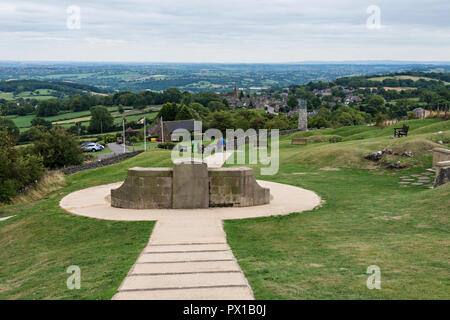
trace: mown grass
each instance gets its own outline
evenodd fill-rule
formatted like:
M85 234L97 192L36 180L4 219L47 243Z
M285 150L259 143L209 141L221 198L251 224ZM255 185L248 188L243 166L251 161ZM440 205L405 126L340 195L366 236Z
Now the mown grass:
M258 178L289 184L312 190L319 194L325 202L323 206L311 211L280 217L226 221L225 226L228 241L250 283L257 299L450 299L449 261L450 243L448 212L450 205L450 184L432 190L423 186L399 186L400 176L422 172L431 166L431 154L424 151L413 157L415 164L407 170L390 171L375 167L367 169L360 157L368 150L374 151L390 142L421 150L424 136L419 134L393 141L387 138L374 138L367 144L358 140L334 144L322 143L294 147L290 146L290 137L282 137L280 144L280 172L274 176L259 176L258 166L254 166ZM369 275L365 272L371 264L381 267L381 290L370 290L365 286ZM436 127L450 129L448 123L428 124L434 128L423 127L420 132L433 132ZM351 136L356 127L339 130ZM424 126L419 122L411 122L416 126Z
M131 267L148 241L154 222L118 222L97 220L73 215L68 213L59 207L59 201L66 195L76 190L98 185L120 181L124 179L128 168L136 166L169 166L170 157L166 151L155 150L138 156L115 165L94 170L82 172L66 177L65 186L42 196L40 200L0 207L0 216L16 215L15 217L0 223L0 299L110 299L115 293ZM78 265L81 269L81 290L67 290L66 281L70 275L65 272L70 265Z
M280 143L280 172L273 176L260 176L260 170L254 170L257 178L298 186L317 192L325 202L323 206L312 211L292 214L288 216L230 221L224 222L228 240L258 299L450 299L449 269L449 232L448 209L450 205L450 184L431 190L423 186L399 186L400 176L422 172L431 165L431 153L426 149L438 144L432 141L436 127L448 134L450 122L411 122L412 131L422 130L406 138L391 140L387 129L380 137L377 128L367 130L368 138L332 144L327 142L311 143L306 146L290 146L291 135L282 137ZM170 152L156 149L116 165L79 173L66 177L65 185L43 196L41 200L0 207L0 216L18 215L0 224L0 299L110 299L115 292L148 240L153 222L116 222L96 220L72 215L59 208L60 199L71 192L92 186L121 181L125 178L127 169L136 166L150 167L171 166ZM369 164L361 158L366 152L397 144L399 148L412 148L416 153L413 158L398 158L411 163L407 170L390 171ZM80 265L82 274L82 289L71 291L66 288L66 268L71 265ZM366 289L367 269L371 264L381 267L382 290ZM349 127L338 132L350 136L362 128ZM327 130L314 131L314 135L326 135Z

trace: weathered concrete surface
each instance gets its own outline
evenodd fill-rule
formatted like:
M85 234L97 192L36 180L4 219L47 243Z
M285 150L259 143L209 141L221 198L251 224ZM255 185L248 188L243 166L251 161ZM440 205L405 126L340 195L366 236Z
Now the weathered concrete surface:
M434 182L433 187L438 187L449 182L450 182L450 161L442 161L444 162L439 162L436 164L437 174L436 178Z
M123 185L116 189L111 190L111 205L116 208L145 209L172 208L172 182L173 170L170 168L141 168L137 167L128 170L128 175Z
M253 293L232 252L226 241L226 237L220 220L213 217L195 217L169 218L158 220L152 234L148 245L143 251L125 279L113 299L118 300L141 299L212 299L233 300L238 299L253 300Z
M270 203L270 190L267 188L262 188L255 180L252 169L247 167L235 167L231 168L215 168L209 169L209 179L210 183L209 196L209 207L242 207L262 205Z
M173 204L171 208L178 209L209 208L209 195L208 167L206 163L192 162L187 162L185 163L174 164L173 171Z
M174 164L173 169L167 168L129 168L127 177L123 185L116 189L111 190L111 206L117 208L140 209L161 209L165 208L182 209L217 207L244 207L268 204L270 200L270 189L259 186L254 177L252 169L247 167L219 168L208 168L207 163L188 161Z
M208 299L217 300L253 300L253 293L226 241L226 235L223 229L222 220L281 215L310 210L320 205L321 199L314 192L292 186L264 181L256 181L264 188L270 188L272 198L270 204L252 207L211 208L205 209L152 209L142 210L122 209L111 207L109 198L110 190L119 187L121 183L100 186L74 192L61 200L60 206L72 213L97 219L130 221L157 220L149 242L123 282L113 299L120 300L141 299L164 300L171 299L194 300Z
M104 220L135 221L161 221L172 218L179 221L184 218L187 219L192 219L196 217L206 218L210 218L214 217L221 220L234 219L239 219L270 216L284 215L296 212L300 212L312 209L320 204L320 197L314 192L297 187L288 185L265 181L257 180L258 184L263 187L270 189L271 197L270 204L252 207L229 207L231 208L220 207L204 209L148 209L142 210L124 209L111 207L109 196L111 189L117 189L122 183L122 182L85 189L74 192L63 198L60 202L60 206L64 209L74 214Z
M446 161L450 161L450 151L449 149L439 148L434 148L433 151L433 168L436 169L437 169L437 163L440 162Z

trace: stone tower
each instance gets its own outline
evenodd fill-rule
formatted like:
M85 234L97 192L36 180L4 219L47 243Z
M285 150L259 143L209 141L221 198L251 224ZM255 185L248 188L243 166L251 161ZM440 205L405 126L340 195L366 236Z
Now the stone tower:
M302 131L308 131L308 125L307 114L307 110L306 106L303 107L303 106L298 109L299 116L298 123L298 129Z

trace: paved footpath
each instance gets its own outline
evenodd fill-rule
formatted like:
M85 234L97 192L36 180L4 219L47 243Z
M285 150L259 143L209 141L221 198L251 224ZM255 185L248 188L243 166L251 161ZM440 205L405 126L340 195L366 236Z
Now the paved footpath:
M218 208L183 210L167 209L156 209L140 210L120 209L111 207L108 196L111 189L119 187L122 183L118 183L81 190L70 194L60 201L61 207L74 214L100 219L130 221L141 221L146 220L157 221L154 228L149 242L123 281L113 299L119 300L144 299L222 300L254 300L253 293L226 240L226 235L223 228L223 220L270 216L310 210L320 205L321 199L314 192L293 186L264 181L257 181L260 185L271 189L271 203L263 206L236 208ZM216 154L204 160L210 165L217 166L224 162L233 152Z
M158 220L152 233L149 243L140 256L121 285L113 299L139 299L152 300L156 299L211 300L250 300L254 299L252 291L230 248L227 243L222 221L216 217L207 218L203 216L198 217L190 216L182 218ZM221 167L233 152L216 153L204 159L209 167Z

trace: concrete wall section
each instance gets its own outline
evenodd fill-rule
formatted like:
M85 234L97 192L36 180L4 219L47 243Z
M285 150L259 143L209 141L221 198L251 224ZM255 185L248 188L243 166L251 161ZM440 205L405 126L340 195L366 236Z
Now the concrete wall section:
M209 190L209 207L243 207L267 204L270 202L270 190L259 186L255 179L251 168L243 167L236 167L232 168L225 168L209 169L209 179L210 183Z
M137 168L128 169L128 175L123 185L119 188L111 191L111 205L118 208L141 209L149 209L172 208L172 183L173 169L169 168Z
M433 151L433 168L437 169L436 168L436 164L439 162L448 161L450 160L450 151L449 149L439 148L434 148Z
M206 163L196 162L175 164L173 170L173 209L209 208L208 185L208 168Z

